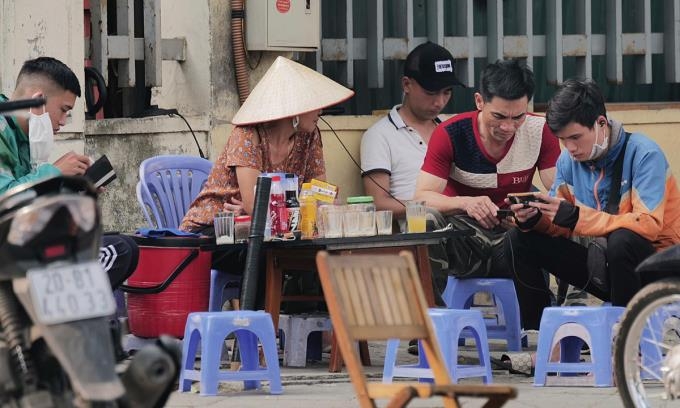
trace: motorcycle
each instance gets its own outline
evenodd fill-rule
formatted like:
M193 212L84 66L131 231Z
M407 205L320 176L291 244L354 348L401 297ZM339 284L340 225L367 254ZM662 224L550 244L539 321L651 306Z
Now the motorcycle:
M15 187L0 197L0 407L163 407L178 374L181 351L176 341L166 338L137 352L132 359L116 362L114 344L120 344L120 334L110 328L116 305L108 278L97 258L101 235L100 212L97 203L97 193L87 179L77 177L57 177Z
M680 273L680 245L676 245L651 256L638 266L637 271L647 284L630 301L620 322L614 345L614 359L616 383L623 402L626 407L679 406L680 401L672 401L680 398Z

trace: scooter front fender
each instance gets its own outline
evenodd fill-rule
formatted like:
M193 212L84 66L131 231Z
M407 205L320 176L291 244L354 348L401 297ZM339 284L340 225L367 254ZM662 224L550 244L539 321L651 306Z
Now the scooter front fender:
M680 277L680 245L674 245L652 255L639 264L636 270L640 277L642 283L645 284L667 278L674 277Z

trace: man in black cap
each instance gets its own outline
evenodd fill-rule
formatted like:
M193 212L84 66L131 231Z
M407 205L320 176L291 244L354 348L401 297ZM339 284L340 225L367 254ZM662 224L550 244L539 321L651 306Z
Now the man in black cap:
M477 110L460 114L440 124L433 133L416 183L415 200L425 200L428 207L434 208L454 222L461 219L478 231L477 236L449 242L449 265L454 275L461 277L513 277L514 273L504 259L503 252L504 226L500 224L504 218L500 210L508 207L506 200L508 193L530 192L536 169L545 188L550 190L555 174L555 164L560 152L559 143L546 124L545 118L526 112L534 91L534 75L530 69L516 60L505 60L487 65L481 73L479 92L474 94Z
M431 42L426 42L413 49L406 58L403 76L401 80L403 95L402 103L393 107L387 116L382 118L364 133L361 144L361 162L363 182L366 194L373 196L378 210L392 210L395 217L401 219L405 217L404 201L412 199L418 174L432 133L441 121L438 116L451 98L454 85L462 85L455 76L453 57L445 48Z

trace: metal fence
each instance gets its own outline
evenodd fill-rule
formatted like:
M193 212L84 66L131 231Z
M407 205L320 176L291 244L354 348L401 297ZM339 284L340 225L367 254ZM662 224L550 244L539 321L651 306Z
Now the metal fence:
M537 78L536 102L546 101L555 85L570 77L586 77L595 79L603 86L609 101L672 101L680 98L680 15L680 0L441 0L323 0L322 5L322 49L306 61L318 70L357 90L357 96L349 109L356 113L364 113L373 109L383 109L400 100L399 79L404 58L412 48L428 40L444 45L456 59L457 77L471 89L461 93L471 93L476 85L479 72L487 62L499 59L522 58L533 68Z

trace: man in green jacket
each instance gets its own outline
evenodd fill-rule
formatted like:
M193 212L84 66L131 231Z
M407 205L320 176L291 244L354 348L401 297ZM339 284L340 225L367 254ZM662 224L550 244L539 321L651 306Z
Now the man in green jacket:
M46 99L45 106L29 109L26 115L8 116L0 116L0 195L13 187L55 176L82 176L91 164L89 157L70 151L52 163L47 162L54 147L54 133L64 126L69 113L73 108L77 97L81 97L81 89L77 78L71 69L59 60L49 57L41 57L25 62L18 75L15 89L10 100L17 100L41 97ZM138 258L138 247L130 237L123 235L104 235L99 258L103 268L108 274L112 287L117 287L135 270ZM0 101L8 100L4 95L0 95Z
M81 93L81 89L77 77L64 63L46 56L25 62L17 78L16 87L10 100L15 100L42 97L46 99L46 104L42 107L30 109L27 116L0 117L0 194L17 185L57 175L82 175L91 163L87 156L71 152L66 153L52 164L47 161L53 149L54 135L66 122L67 117ZM0 95L0 101L8 100L4 95Z

